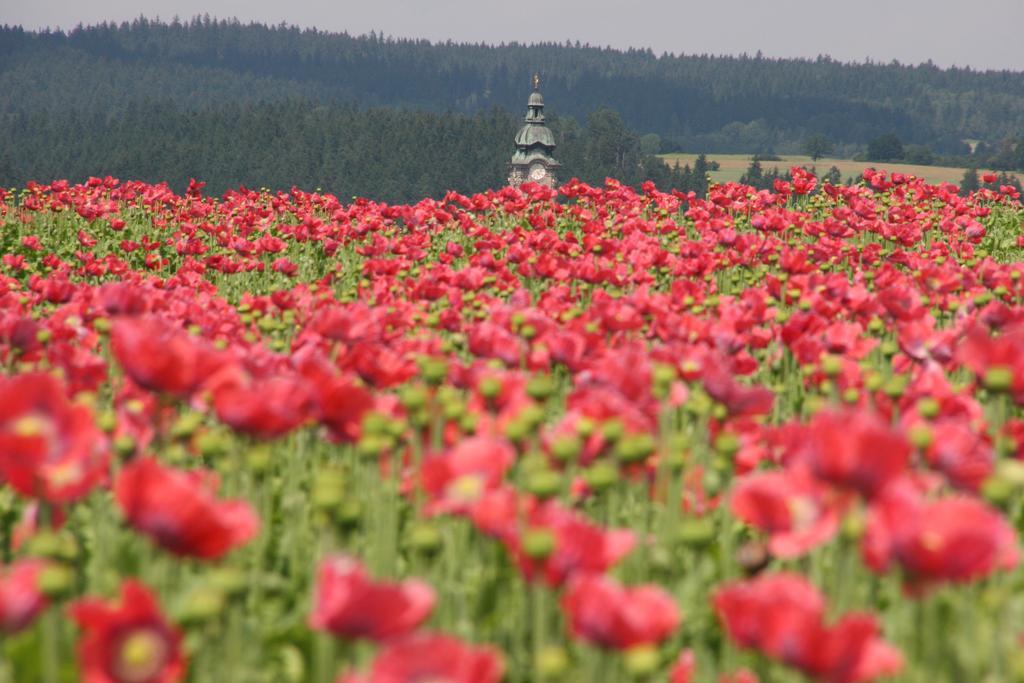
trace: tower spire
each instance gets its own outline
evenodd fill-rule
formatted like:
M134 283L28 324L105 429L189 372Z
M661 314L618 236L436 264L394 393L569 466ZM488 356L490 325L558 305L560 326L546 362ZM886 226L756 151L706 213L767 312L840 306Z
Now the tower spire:
M544 100L540 90L540 75L535 71L532 77L532 91L528 99L526 118L515 139L515 150L509 165L509 183L513 186L518 186L527 181L554 187L556 183L555 173L561 165L552 157L555 147L555 140L551 130L546 127L544 112Z

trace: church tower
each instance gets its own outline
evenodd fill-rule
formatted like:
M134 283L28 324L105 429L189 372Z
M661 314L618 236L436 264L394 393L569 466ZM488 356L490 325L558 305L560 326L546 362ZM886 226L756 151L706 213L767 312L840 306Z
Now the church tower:
M554 136L545 123L543 97L539 91L540 83L539 75L535 74L533 78L533 90L529 98L525 122L517 134L515 140L515 150L509 164L509 184L515 188L528 181L551 187L556 187L556 172L560 165L552 156L555 146Z

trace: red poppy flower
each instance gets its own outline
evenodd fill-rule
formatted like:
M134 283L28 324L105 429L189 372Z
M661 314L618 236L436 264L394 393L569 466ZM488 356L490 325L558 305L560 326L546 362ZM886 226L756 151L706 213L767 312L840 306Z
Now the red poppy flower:
M875 495L907 470L912 449L904 436L881 421L875 414L864 411L851 411L846 413L825 412L817 414L806 427L795 433L794 458L808 464L815 476L825 481L854 490L869 498Z
M976 493L985 480L993 473L995 466L995 458L991 443L986 435L972 430L965 420L938 420L931 425L932 442L925 451L925 457L930 465L944 474L949 482L955 487Z
M802 466L786 470L770 472L756 472L742 477L733 490L730 501L731 510L738 518L770 535L769 550L775 556L781 558L797 557L830 540L838 530L840 514L845 507L845 501L824 484L815 479Z
M425 583L415 580L398 583L373 583L361 565L351 558L339 556L323 560L319 565L313 611L309 618L310 628L327 631L344 638L367 638L377 641L392 639L410 633L428 618L433 609L436 600L434 591Z
M669 683L693 683L696 670L696 664L694 652L690 649L682 651L669 672Z
M181 649L181 633L164 618L154 597L146 587L133 579L122 583L120 604L112 605L93 598L84 598L72 603L70 613L83 632L78 644L78 657L83 683L172 683L183 679L187 664Z
M202 341L158 318L150 317L118 319L111 331L111 346L115 356L127 375L140 386L148 390L184 398L195 391L205 379L223 364L224 357Z
M731 638L742 647L756 649L771 657L796 668L818 680L830 683L855 683L897 673L903 665L901 654L879 637L874 617L863 614L848 614L833 626L826 625L824 619L826 608L824 598L804 577L794 574L766 574L750 581L727 584L716 592L713 599L715 610Z
M220 420L235 429L263 439L271 439L279 437L294 429L310 418L315 406L312 393L305 381L292 377L281 376L257 381L250 384L230 384L214 391L214 407Z
M435 501L431 508L432 512L444 512L463 511L487 491L495 488L500 484L505 473L512 465L515 459L515 452L511 445L503 439L480 436L462 440L446 454L430 457L424 460L421 472L421 480L424 491Z
M47 562L39 559L29 558L17 562L3 569L0 575L0 633L12 634L29 626L48 606L48 601L38 588L39 575L47 566Z
M79 499L105 480L108 472L109 454L104 436L94 423L91 410L87 407L70 403L59 380L49 374L31 373L0 380L0 477L20 494L52 503L63 503Z
M438 634L427 634L401 640L381 650L375 659L368 674L364 676L351 675L341 678L338 683L424 683L428 681L443 681L447 683L500 683L504 672L502 656L492 648L468 645L452 637Z
M975 498L964 496L955 496L929 501L909 482L898 482L870 507L866 532L861 543L865 562L876 571L884 571L894 562L899 564L907 574L911 587L938 581L966 582L982 578L996 571L1015 567L1019 558L1016 535L1011 525L997 512Z
M669 636L679 625L681 618L678 608L671 596L662 589L653 585L625 588L613 580L601 575L582 575L571 580L562 599L562 607L568 618L570 630L574 635L600 647L620 650L638 645L659 643Z
M128 523L136 530L152 538L158 545L175 554L215 560L231 550L248 542L259 532L259 521L251 506L245 500L219 501L214 497L216 482L209 473L201 471L183 471L164 467L152 457L135 459L121 470L113 486L116 499Z
M631 551L635 543L633 531L622 529L605 530L591 523L581 516L552 502L548 502L533 509L527 517L527 527L531 532L544 531L551 533L554 542L551 552L541 559L528 557L522 546L522 533L506 537L505 542L526 577L531 580L540 575L552 586L559 586L575 573L603 573L616 564Z
M363 416L373 408L373 397L367 389L344 377L337 377L314 384L317 413L319 419L329 430L332 438L341 441L356 441L361 433Z
M738 382L722 367L718 363L710 362L703 372L702 378L705 389L710 396L724 405L727 409L730 415L738 416L762 415L771 412L774 401L774 394L769 390L762 387L754 387L746 386Z

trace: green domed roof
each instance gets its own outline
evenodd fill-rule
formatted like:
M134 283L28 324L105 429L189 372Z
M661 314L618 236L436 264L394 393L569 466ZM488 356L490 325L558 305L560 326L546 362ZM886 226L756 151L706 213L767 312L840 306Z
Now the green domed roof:
M531 93L528 102L528 107L544 107L544 102L543 97L540 92L536 91Z
M554 137L550 129L543 125L533 124L525 124L519 131L515 139L515 144L520 147L527 147L538 144L551 148L555 147L555 142Z

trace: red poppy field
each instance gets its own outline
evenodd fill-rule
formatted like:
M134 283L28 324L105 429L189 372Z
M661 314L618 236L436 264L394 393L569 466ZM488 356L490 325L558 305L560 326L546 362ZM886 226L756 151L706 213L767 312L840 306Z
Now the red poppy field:
M957 188L869 170L859 186L833 187L798 169L772 192L731 184L713 186L707 197L570 182L557 192L536 186L394 206L321 194L236 191L215 199L194 182L183 196L161 186L106 178L75 186L61 181L0 194L0 362L0 681L116 683L424 683L570 682L1024 681L1024 596L1018 533L1024 522L1024 208L1012 187L960 197Z

